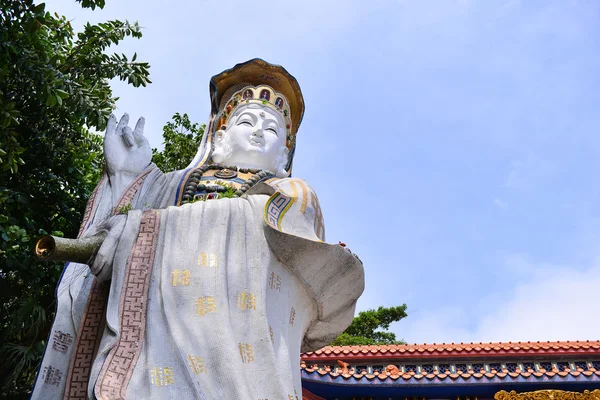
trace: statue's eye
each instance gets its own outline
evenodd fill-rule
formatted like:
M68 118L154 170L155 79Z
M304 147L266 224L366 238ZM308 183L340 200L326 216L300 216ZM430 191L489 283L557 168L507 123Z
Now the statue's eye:
M238 123L238 125L242 125L253 126L251 122L247 120L243 120Z
M278 134L276 130L277 129L271 128L267 128L267 130L272 132L276 135L278 135Z

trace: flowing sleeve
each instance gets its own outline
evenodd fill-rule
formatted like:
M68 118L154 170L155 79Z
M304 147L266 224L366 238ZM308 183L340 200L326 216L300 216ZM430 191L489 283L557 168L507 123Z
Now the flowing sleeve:
M302 345L302 352L312 351L327 345L348 327L353 318L357 300L364 290L364 271L362 263L359 258L344 247L325 243L325 231L321 212L317 196L307 183L299 179L287 178L270 183L276 188L266 204L264 214L266 239L272 251L281 262L302 281L312 297L317 307L317 319L312 322L305 333Z
M124 190L116 204L112 204L110 180L109 176L104 172L87 205L81 229L80 236L93 224L97 224L112 215L124 214L133 209L162 209L172 205L176 205L177 191L187 170L181 170L167 173L163 173L153 162L137 176Z
M116 204L113 204L110 179L105 169L102 174L100 179L96 187L92 193L87 203L78 237L82 237L92 225L100 223L110 216L123 213L131 209L142 208L141 190L148 177L158 176L163 175L154 164L150 164L147 168L140 173L125 189L118 200Z

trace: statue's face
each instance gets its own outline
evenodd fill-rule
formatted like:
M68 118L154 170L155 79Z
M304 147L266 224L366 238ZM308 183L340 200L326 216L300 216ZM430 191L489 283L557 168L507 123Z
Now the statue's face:
M256 105L241 105L229 119L227 127L223 130L217 131L215 139L215 151L213 155L213 160L226 165L234 165L244 168L258 168L282 175L281 170L287 162L286 131L283 118L276 112L267 107Z

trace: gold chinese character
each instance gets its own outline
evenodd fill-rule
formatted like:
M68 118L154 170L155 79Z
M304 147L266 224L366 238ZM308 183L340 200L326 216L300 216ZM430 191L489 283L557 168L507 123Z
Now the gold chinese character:
M281 280L279 275L274 273L275 272L271 272L269 279L269 286L270 288L275 290L280 291L281 284Z
M272 327L270 325L269 328L269 332L272 343L274 343L274 332Z
M254 362L254 358L252 346L250 344L244 343L239 343L238 346L241 358L243 363L250 363Z
M195 314L202 316L209 313L217 312L217 308L216 303L214 297L210 296L203 296L205 297L200 297L196 300L195 305Z
M289 321L289 324L293 326L295 318L296 313L293 307L291 309Z
M174 286L189 286L191 281L191 275L189 270L181 270L175 269L171 272L170 277L170 283Z
M164 370L164 377L165 385L173 385L174 383L174 379L173 372L171 368L165 367Z
M196 375L201 374L206 372L206 367L203 358L202 358L198 356L188 355L188 362L193 371Z
M197 260L198 265L202 267L218 267L218 261L217 254L201 252Z
M246 292L241 292L238 296L238 307L242 310L247 310L252 309L256 310L256 296L253 294Z
M155 367L150 370L150 379L152 384L159 386L174 385L174 377L172 369L168 367L160 368L162 367Z

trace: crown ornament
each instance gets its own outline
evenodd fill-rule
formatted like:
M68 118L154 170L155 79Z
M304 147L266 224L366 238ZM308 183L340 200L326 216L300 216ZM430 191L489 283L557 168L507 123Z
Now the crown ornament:
M229 118L233 115L238 107L251 104L254 104L269 108L281 115L285 123L286 135L286 145L290 151L293 149L295 140L295 133L292 126L292 122L290 106L288 101L284 95L276 91L271 87L267 85L260 85L256 86L246 86L234 93L222 108L217 116L216 128L220 130L223 126L227 127Z

